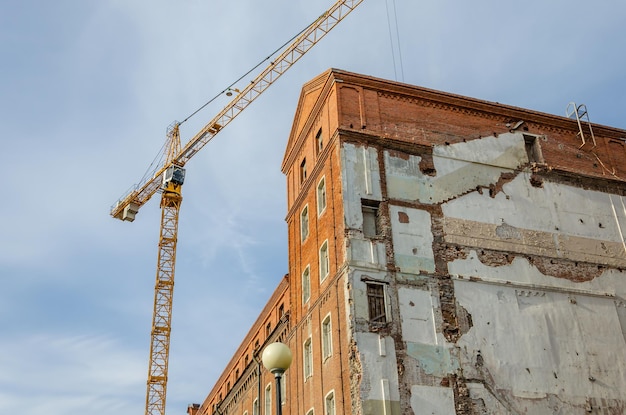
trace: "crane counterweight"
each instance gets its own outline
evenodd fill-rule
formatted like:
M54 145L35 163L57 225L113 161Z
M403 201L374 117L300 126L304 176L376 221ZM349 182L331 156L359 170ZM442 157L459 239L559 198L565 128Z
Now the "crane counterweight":
M135 217L138 212L139 208L139 205L131 202L125 206L122 212L121 217L122 220L131 222L135 220Z

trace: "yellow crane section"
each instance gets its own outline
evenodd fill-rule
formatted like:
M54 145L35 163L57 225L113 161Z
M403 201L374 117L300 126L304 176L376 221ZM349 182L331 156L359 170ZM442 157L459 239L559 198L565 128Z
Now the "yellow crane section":
M160 206L162 210L151 335L150 358L148 374L145 415L165 415L166 396L175 266L179 211L182 200L182 187L185 175L184 165L226 126L351 12L364 0L339 0L303 31L277 56L275 60L241 91L234 89L237 93L234 99L181 148L181 143L179 130L180 123L175 122L168 128L165 149L165 161L153 171L153 175L143 179L115 203L110 213L114 218L132 222L140 208L157 192L162 193Z
M235 96L233 100L208 123L173 157L171 161L156 169L152 178L144 179L129 192L118 200L112 208L110 214L115 218L128 221L133 221L137 212L155 193L159 191L162 184L162 174L173 164L182 167L223 128L227 125L317 43L364 0L339 0L306 29L266 68L249 84ZM175 130L175 126L169 130Z

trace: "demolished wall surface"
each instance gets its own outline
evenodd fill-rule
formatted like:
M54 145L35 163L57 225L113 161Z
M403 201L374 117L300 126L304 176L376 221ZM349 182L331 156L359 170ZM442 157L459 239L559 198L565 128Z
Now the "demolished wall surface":
M283 414L330 414L329 401L334 402L334 413L359 415L580 414L626 414L626 185L626 131L594 124L596 146L581 146L577 122L569 119L331 69L304 85L281 169L287 178L287 216L289 247L289 273L270 300L197 413L201 415L235 415L274 412L273 376L262 367L258 357L264 346L279 339L289 345L294 361L284 376ZM378 287L385 301L373 317L368 288ZM327 276L322 274L321 248L327 246ZM329 322L332 330L325 344L324 324ZM306 362L306 345L312 345L310 362Z
M391 93L380 94L379 86L348 85L347 75L340 93L342 113L341 154L348 271L348 315L351 335L358 351L358 376L353 376L352 388L360 393L359 403L353 406L355 414L568 414L587 413L620 414L626 411L626 249L623 238L626 231L625 186L621 178L626 164L602 148L580 149L575 130L566 120L544 117L545 125L530 121L517 131L510 127L515 119L542 118L537 114L509 109L479 115L473 110L451 110L450 105L423 105L423 100L403 98L390 105ZM388 315L386 324L370 322L366 284L383 284ZM365 235L363 205L378 202L379 235ZM615 138L599 137L599 143L618 142Z

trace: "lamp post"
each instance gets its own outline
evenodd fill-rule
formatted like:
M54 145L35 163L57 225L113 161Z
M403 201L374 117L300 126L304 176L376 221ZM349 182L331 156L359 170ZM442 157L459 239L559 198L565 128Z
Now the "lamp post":
M280 342L276 342L267 346L262 353L262 361L265 368L275 375L276 383L276 401L277 415L282 415L281 396L281 378L284 373L289 367L292 361L292 354L288 346Z

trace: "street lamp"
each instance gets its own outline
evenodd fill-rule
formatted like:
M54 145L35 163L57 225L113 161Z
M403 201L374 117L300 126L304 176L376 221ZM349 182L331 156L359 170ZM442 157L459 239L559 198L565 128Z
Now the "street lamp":
M282 415L281 396L281 378L284 373L289 367L292 361L292 354L288 346L280 342L276 342L267 346L262 353L262 361L265 368L275 375L276 383L276 399L277 415Z

